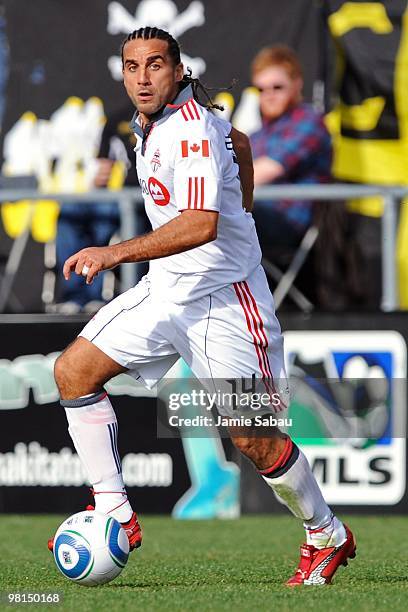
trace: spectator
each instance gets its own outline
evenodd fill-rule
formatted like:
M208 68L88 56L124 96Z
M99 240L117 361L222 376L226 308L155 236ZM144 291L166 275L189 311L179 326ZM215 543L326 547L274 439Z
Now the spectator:
M83 310L91 313L99 309L104 303L102 294L103 282L103 274L97 277L92 284L86 285L82 277L76 275L72 276L69 282L62 281L62 265L73 250L79 250L90 245L104 246L108 244L113 235L119 229L119 214L117 202L105 202L66 204L61 206L56 243L58 284L58 298L57 311L66 314L73 314ZM128 124L133 112L133 107L127 106L109 117L103 130L94 185L98 188L110 186L120 188L124 181L127 186L138 186L135 165L128 160L133 158L134 137ZM116 171L112 172L116 161Z
M282 45L263 48L252 61L251 72L253 85L258 89L262 128L250 136L254 159L254 176L255 186L269 184L288 183L303 184L324 183L329 181L332 155L331 139L320 115L309 105L302 101L303 78L299 59L291 49ZM312 218L312 202L305 200L299 201L283 201L257 202L254 212L258 233L262 246L269 248L295 248L300 241Z

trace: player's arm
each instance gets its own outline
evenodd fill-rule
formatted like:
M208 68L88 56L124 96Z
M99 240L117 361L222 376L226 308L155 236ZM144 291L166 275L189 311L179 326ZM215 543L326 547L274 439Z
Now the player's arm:
M64 278L68 280L72 271L81 276L84 266L89 269L86 276L87 285L92 283L94 277L101 271L113 268L122 263L142 262L172 255L183 252L207 243L216 239L217 235L218 212L201 210L184 210L179 216L153 231L145 235L117 244L105 247L91 247L83 249L66 260L63 270Z
M262 156L254 160L254 182L257 186L274 182L278 178L284 175L285 169L283 165L277 161L267 156Z
M266 155L258 158L254 162L254 172L255 186L273 182L279 178L288 180L292 172L312 157L318 155L331 157L330 137L320 116L313 112L305 114L301 123L294 123L289 138L279 133L266 142Z
M241 183L241 187L243 198L243 207L248 212L252 212L253 208L254 173L252 154L249 138L243 133L234 128L232 128L230 135L238 163L239 167L239 172Z

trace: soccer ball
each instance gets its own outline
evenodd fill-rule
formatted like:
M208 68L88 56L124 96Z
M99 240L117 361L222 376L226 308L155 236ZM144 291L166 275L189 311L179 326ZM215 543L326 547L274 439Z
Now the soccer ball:
M118 521L111 517L96 511L82 511L71 516L62 523L55 534L53 550L54 557L57 567L64 576L80 585L94 586L109 582L119 575L127 563L129 552L129 543L126 533Z

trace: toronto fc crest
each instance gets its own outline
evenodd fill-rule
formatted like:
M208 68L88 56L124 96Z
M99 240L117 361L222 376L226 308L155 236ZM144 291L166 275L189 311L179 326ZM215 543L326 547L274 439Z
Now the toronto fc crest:
M160 152L158 148L155 152L151 161L151 164L153 172L157 172L161 165L160 158Z

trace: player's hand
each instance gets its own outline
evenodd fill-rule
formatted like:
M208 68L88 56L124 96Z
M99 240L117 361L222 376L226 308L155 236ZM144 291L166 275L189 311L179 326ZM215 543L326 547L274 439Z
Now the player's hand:
M102 271L113 268L119 263L111 245L104 247L92 247L86 248L74 254L65 261L63 269L64 279L69 280L72 272L86 277L86 284L91 284L96 276Z
M94 183L95 187L106 187L109 181L114 163L111 159L101 158L97 160L97 172L94 179Z

